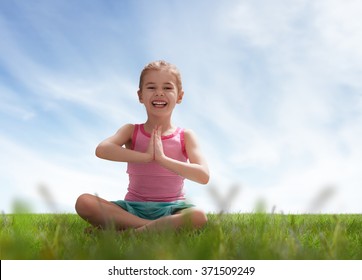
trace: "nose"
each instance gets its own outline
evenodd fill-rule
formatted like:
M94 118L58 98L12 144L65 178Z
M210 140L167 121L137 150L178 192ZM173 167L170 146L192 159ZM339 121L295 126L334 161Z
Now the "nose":
M161 89L157 89L156 92L156 96L164 96L164 93L163 88L159 88Z

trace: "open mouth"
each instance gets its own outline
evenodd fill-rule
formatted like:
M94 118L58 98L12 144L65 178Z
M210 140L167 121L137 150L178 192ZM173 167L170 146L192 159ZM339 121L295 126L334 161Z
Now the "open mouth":
M155 100L157 101L152 101L152 105L157 108L162 108L166 107L167 103L166 101L159 101Z

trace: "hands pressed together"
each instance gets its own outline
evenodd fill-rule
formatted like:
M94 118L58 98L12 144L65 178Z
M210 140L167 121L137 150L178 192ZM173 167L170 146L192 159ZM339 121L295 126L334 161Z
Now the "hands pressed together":
M183 177L205 185L209 179L209 173L206 161L203 158L198 149L195 139L193 138L192 134L188 135L187 141L189 149L187 150L188 158L188 162L183 162L167 156L164 152L162 141L162 127L158 126L153 129L149 143L146 152L137 152L122 146L130 139L124 135L131 135L133 132L133 127L127 126L118 131L117 134L103 141L97 146L96 153L97 156L104 159L121 162L132 162L145 163L154 161L166 168ZM128 134L124 131L129 129Z
M148 148L146 152L148 154L151 156L151 159L157 162L161 162L161 160L165 158L165 155L163 150L162 139L162 127L160 126L156 126L153 130L151 134L151 137Z

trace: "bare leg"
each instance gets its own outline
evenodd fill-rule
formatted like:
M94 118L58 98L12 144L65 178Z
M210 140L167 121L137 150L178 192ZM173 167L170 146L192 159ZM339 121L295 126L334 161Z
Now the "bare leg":
M97 227L105 228L113 226L118 230L121 230L131 228L138 228L143 226L150 222L150 220L143 219L130 213L126 211L120 207L108 201L91 194L83 194L78 197L76 203L75 208L79 216L94 226Z
M137 231L153 230L174 229L177 229L184 226L189 226L195 229L201 228L205 225L207 221L207 217L203 211L193 208L189 208L180 211L174 215L168 216L163 217L156 220L150 221L146 224L138 228L137 227Z

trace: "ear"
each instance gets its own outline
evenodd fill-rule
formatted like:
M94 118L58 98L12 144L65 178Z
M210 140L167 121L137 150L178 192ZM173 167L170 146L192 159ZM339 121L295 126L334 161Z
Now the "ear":
M182 101L184 95L184 91L181 91L178 93L177 104L180 104Z
M143 98L142 91L139 89L137 92L140 104L141 103L143 103Z

